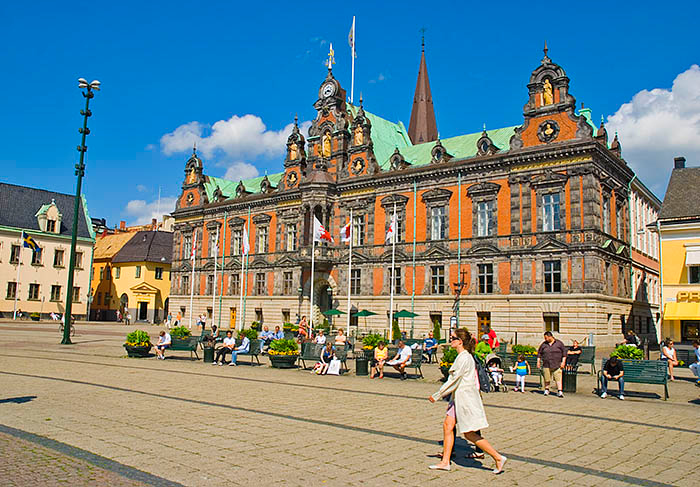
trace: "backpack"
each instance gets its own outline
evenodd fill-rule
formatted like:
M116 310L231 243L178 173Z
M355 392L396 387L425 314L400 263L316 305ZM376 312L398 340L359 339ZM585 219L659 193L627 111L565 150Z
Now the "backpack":
M481 392L487 393L491 392L491 383L489 377L489 373L481 362L476 356L472 354L474 360L478 378L479 382L479 388Z

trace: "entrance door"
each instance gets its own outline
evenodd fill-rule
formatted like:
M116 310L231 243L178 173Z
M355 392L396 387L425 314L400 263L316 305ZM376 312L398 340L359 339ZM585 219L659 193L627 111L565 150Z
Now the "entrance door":
M477 312L477 319L479 327L479 336L488 332L491 326L491 319L490 312ZM478 339L480 337L477 337L477 341Z
M140 321L147 321L148 303L146 302L139 302L138 305L138 318L136 318Z
M229 326L231 329L235 329L236 325L236 321L237 311L235 307L231 307L230 310L230 321Z

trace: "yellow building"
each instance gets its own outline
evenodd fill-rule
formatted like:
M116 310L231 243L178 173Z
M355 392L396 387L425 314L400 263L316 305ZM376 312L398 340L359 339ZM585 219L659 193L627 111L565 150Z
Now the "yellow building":
M677 157L674 161L674 166L656 227L660 235L662 275L663 319L660 338L668 337L679 343L688 343L700 338L700 197L698 190L700 186L700 167L685 168L685 158Z
M104 234L96 238L93 260L91 282L91 294L92 300L90 310L90 320L101 321L116 321L120 302L111 298L117 295L113 279L112 264L112 259L123 246L134 236L136 232L122 231L112 234Z
M170 289L170 273L172 254L172 233L159 231L140 231L132 233L110 235L102 238L107 239L111 237L113 241L106 240L100 259L96 259L94 269L97 284L94 289L92 314L95 319L116 320L118 312L124 317L127 313L131 315L132 322L138 321L156 323L162 321L167 312L168 300Z

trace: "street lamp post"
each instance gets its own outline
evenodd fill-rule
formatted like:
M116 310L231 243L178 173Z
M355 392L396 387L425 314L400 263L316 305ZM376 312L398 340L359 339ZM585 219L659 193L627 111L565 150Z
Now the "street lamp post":
M99 91L100 87L100 82L96 80L89 83L83 78L79 78L79 88L87 90L82 92L86 100L85 109L80 112L84 119L83 127L79 131L82 135L81 145L77 149L80 153L79 163L75 167L75 173L77 176L77 181L72 230L70 256L68 274L68 279L66 297L66 303L64 315L64 332L61 344L71 344L70 335L70 327L72 320L72 302L74 297L73 288L77 236L81 195L81 190L82 180L85 170L84 157L87 150L86 141L86 137L90 132L87 126L88 119L91 115L89 108L90 99L94 97L93 90Z

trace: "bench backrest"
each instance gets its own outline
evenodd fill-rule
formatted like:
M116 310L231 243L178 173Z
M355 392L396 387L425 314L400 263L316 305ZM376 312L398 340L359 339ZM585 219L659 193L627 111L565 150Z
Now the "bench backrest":
M423 357L422 350L422 349L418 348L420 349L412 349L411 365L420 365L422 362Z
M514 367L517 362L518 354L510 353L506 353L504 354L497 354L503 359L502 368L507 371L509 367ZM537 366L537 355L525 355L524 357L526 362L530 365L531 372L534 373L540 369Z
M312 342L306 342L302 344L302 356L305 358L311 358L316 359L320 358L321 353L325 345L321 344L317 344Z
M656 360L622 360L625 381L634 382L665 384L667 381L667 371L668 367L666 361ZM609 359L604 358L602 361L602 366L601 370L603 370L606 364Z
M579 363L592 363L595 359L595 354L596 346L581 346L582 352L579 357Z
M347 350L343 348L339 348L335 350L335 355L338 360L345 361L347 358Z

